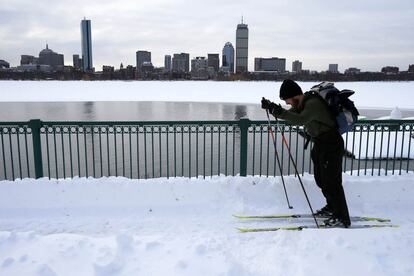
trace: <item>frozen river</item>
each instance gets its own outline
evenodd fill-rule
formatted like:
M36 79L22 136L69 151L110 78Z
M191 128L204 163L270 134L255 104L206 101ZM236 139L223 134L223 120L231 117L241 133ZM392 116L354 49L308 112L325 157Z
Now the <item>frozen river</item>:
M31 119L40 119L46 121L120 121L124 120L133 121L177 121L200 120L237 120L245 116L252 120L266 120L266 113L261 109L259 104L206 103L196 102L159 102L155 101L147 102L107 102L100 101L96 102L0 102L0 121L27 121ZM392 109L386 108L379 108L377 109L360 109L361 114L371 119L390 115ZM402 110L403 117L414 117L414 110L406 109Z
M266 118L264 113L259 106L262 95L279 103L278 90L281 82L255 82L169 81L133 82L111 81L0 81L0 121L28 120L36 118L44 120L134 120L141 121L164 120L236 120L244 116L254 120L261 120ZM362 115L372 118L388 116L393 108L398 107L402 112L402 117L414 117L414 82L342 82L335 85L340 89L351 89L356 91L352 98ZM305 92L317 82L299 82Z

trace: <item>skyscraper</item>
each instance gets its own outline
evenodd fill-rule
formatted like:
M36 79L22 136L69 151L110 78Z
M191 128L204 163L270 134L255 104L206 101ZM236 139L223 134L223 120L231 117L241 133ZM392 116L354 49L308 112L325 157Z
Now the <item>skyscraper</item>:
M292 62L292 72L301 73L302 69L302 62L298 61L300 60L294 60L296 61Z
M214 68L214 71L217 72L218 72L219 68L219 54L208 54L208 67L210 67Z
M172 68L171 59L171 55L165 55L164 63L164 67L166 71L170 72Z
M91 21L85 19L81 21L81 36L82 50L82 54L83 70L88 71L93 70L92 53L91 29Z
M42 50L39 54L38 64L51 66L54 69L59 69L57 68L63 69L64 63L64 58L63 54L59 54L48 48L48 46L46 43L46 48Z
M136 54L136 68L137 78L142 79L147 77L148 75L147 73L153 70L153 66L151 62L151 52L147 51L137 51Z
M78 54L74 54L76 55L73 55L73 67L76 69L81 69L82 65L82 59L78 57L80 56Z
M234 73L234 49L233 45L229 42L227 42L223 48L222 55L222 66L225 67L229 67L231 73Z
M136 54L136 64L138 72L140 70L144 62L151 62L151 52L147 51L137 51Z
M195 57L197 58L191 60L191 73L192 79L208 79L208 60L204 57Z
M248 72L248 25L243 23L243 17L242 20L241 24L237 24L236 37L236 73L239 73Z
M174 54L172 60L172 71L178 73L185 73L189 72L189 62L190 62L188 53L182 53L178 54Z
M338 70L338 64L329 64L328 71L331 73L336 73L340 72Z

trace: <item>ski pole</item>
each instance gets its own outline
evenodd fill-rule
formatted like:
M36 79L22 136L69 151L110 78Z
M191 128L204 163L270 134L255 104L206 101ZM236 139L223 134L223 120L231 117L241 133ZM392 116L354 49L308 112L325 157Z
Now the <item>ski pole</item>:
M277 147L275 137L271 127L271 124L269 115L269 111L266 109L267 116L268 122L269 131L271 134L274 146L276 158L280 172L282 182L286 198L288 206L289 209L293 209L293 208L290 204L286 188L284 180L283 173L281 165L277 151Z
M284 134L284 132L280 130L279 125L279 123L277 117L275 117L277 123L277 127L280 132L281 132L282 138L283 141L288 151L290 159L294 167L295 171L295 172L297 175L301 186L308 204L315 222L315 223L318 229L319 227L319 225L315 216L314 212L307 194L305 189L301 178L297 168L296 163L292 155Z

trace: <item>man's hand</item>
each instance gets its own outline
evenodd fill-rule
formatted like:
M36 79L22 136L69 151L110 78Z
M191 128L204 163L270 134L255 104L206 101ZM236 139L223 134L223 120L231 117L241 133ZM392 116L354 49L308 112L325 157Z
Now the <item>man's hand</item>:
M261 103L261 107L264 109L270 110L269 111L270 113L274 115L280 115L284 110L281 106L280 104L276 104L267 99L266 100L263 96Z
M284 110L281 106L280 104L274 104L274 106L271 111L272 114L276 116L281 115L284 111Z
M273 103L269 100L263 97L262 96L261 105L262 109L270 109L271 105L273 104L275 103Z

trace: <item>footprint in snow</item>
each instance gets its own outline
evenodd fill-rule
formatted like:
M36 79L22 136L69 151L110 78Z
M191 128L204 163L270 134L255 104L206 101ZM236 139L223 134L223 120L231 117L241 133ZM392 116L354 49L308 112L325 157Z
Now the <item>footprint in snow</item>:
M179 269L183 270L187 268L188 266L187 262L183 260L181 260L177 262L176 267Z
M199 256L205 255L207 251L207 247L205 245L201 244L200 244L196 246L195 249L196 254L201 255Z
M146 249L147 251L154 250L160 247L161 247L162 244L158 242L154 241L156 242L148 242L146 245Z
M43 265L42 264L38 270L37 269L37 274L40 276L57 276L57 275L48 265L44 264Z
M10 266L14 263L15 260L13 258L9 257L10 258L5 259L2 264L2 268L6 268Z

